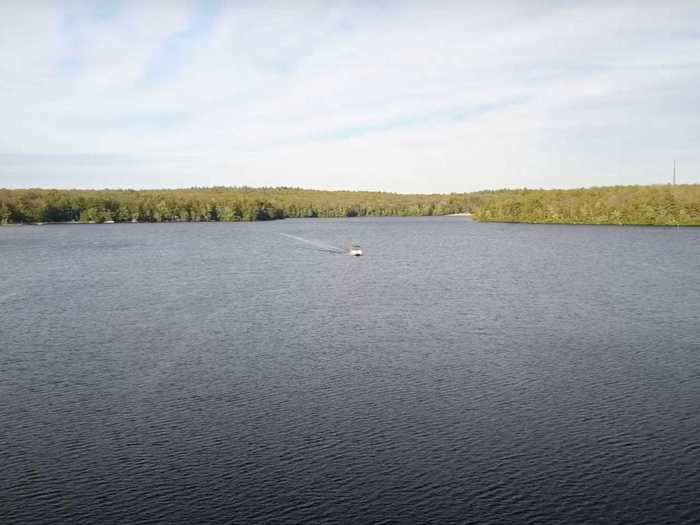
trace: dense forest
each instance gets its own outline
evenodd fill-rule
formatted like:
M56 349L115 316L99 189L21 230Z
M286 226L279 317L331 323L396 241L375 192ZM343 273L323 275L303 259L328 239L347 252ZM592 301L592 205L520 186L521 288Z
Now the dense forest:
M103 222L236 221L266 220L294 217L412 216L439 215L462 211L468 199L463 195L408 195L374 192L320 191L291 188L230 188L217 187L170 190L27 190L0 190L0 221L6 223L66 222Z
M627 186L564 190L506 190L482 194L474 211L477 218L482 221L575 224L679 225L700 226L700 185Z
M0 224L67 222L98 223L110 222L247 221L302 217L411 216L443 215L469 211L480 221L586 224L700 225L700 185L667 186L630 186L564 190L504 190L442 195L401 194L377 192L322 191L293 188L198 188L171 190L60 190L35 189L19 190L0 189Z

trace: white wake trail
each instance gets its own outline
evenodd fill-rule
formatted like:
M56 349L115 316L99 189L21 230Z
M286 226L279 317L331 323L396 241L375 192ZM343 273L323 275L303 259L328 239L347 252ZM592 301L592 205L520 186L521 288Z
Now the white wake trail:
M297 241L305 243L314 247L322 251L341 254L347 253L347 250L334 246L307 239L293 235L284 233L279 234Z

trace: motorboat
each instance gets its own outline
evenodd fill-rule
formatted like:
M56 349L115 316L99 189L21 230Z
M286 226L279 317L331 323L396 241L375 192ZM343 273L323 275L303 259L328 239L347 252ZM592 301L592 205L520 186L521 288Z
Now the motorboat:
M356 244L353 244L349 250L349 254L353 256L362 256L363 252L360 246Z

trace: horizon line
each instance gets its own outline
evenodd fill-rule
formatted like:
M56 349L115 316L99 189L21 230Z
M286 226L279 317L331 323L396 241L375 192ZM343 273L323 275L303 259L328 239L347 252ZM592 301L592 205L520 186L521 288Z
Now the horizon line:
M567 191L612 188L647 187L661 187L665 186L674 187L693 186L700 185L700 182L677 183L669 182L661 182L649 184L623 184L559 187L529 187L525 186L482 189L467 191L435 192L430 193L418 192L400 192L381 190L357 189L329 189L294 186L230 186L218 185L208 186L152 187L141 188L129 187L70 187L66 188L58 187L41 187L37 186L15 187L8 187L0 186L0 191L57 191L78 192L82 191L91 192L143 192L203 190L253 190L257 191L274 190L287 190L306 191L324 193L368 193L402 195L421 195L425 196L438 195L459 195L489 192L512 191Z

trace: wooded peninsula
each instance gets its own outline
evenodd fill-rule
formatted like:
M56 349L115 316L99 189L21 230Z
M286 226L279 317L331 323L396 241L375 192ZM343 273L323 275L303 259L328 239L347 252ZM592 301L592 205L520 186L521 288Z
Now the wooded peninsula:
M248 221L311 217L403 216L434 216L468 212L478 221L568 224L610 224L676 226L700 226L700 184L687 185L621 186L565 190L518 189L445 194L407 194L355 191L323 191L284 187L276 188L222 187L165 190L104 190L0 189L0 224L52 223L61 222L95 223L116 222L159 222Z

